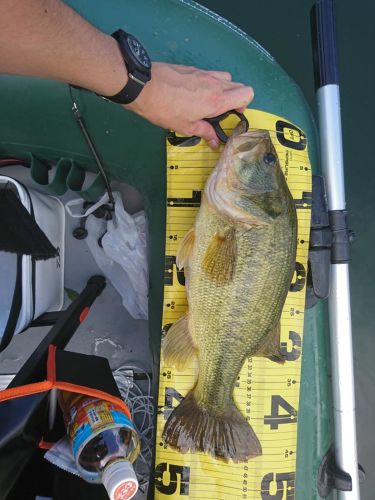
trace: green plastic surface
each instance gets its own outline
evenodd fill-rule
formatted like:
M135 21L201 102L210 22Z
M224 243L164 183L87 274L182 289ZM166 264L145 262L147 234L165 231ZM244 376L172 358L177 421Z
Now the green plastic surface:
M152 59L197 66L208 69L223 69L231 72L234 79L254 86L257 91L252 107L273 113L293 122L305 131L309 140L310 159L316 171L317 165L316 134L310 111L298 87L266 51L248 36L223 19L197 4L184 0L106 0L94 2L90 0L69 0L69 4L100 29L109 33L120 27L138 36L148 49ZM74 93L87 126L110 177L134 185L142 193L149 222L150 240L150 333L156 369L160 347L160 335L164 265L165 197L165 132L118 106L107 102L88 92L75 90ZM31 154L43 165L59 162L60 170L51 187L61 194L64 190L64 173L70 172L69 187L80 192L82 176L85 170L96 172L95 164L73 116L68 85L32 78L0 76L0 157L14 156L29 159ZM303 363L298 433L298 455L296 499L319 498L316 492L316 473L322 457L330 446L331 438L329 419L330 409L325 342L325 317L322 305L306 312ZM47 184L46 173L40 168L33 171L36 182Z

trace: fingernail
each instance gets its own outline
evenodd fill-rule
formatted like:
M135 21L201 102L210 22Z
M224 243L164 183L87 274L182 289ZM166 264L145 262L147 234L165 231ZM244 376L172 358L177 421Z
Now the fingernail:
M218 149L219 145L219 143L215 140L210 140L208 143L211 148L214 149Z

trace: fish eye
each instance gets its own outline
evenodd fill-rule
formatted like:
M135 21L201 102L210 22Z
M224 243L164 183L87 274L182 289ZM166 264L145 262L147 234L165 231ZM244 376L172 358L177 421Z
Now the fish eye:
M263 158L264 162L269 165L273 166L276 162L276 158L274 154L272 153L266 153Z

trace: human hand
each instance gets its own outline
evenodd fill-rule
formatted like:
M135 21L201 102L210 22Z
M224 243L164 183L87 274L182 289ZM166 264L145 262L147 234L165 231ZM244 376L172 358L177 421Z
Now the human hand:
M214 117L232 109L242 112L252 100L254 95L253 89L242 84L232 82L230 73L219 71L205 71L192 67L154 62L152 68L152 77L135 101L125 106L125 108L135 112L154 124L187 136L196 135L205 139L212 148L218 147L219 141L213 128L204 118Z

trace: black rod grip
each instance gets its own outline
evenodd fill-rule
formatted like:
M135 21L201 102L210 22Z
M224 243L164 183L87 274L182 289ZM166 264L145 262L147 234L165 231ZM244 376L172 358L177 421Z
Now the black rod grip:
M42 380L45 375L48 356L48 350L50 345L54 345L59 349L64 349L86 316L88 309L102 292L106 285L105 277L100 276L93 276L88 281L85 288L79 295L61 314L55 324L43 339L18 372L8 386L10 388L32 383Z
M315 78L315 88L317 89L323 86L331 84L339 84L337 45L334 5L334 0L317 0L311 11L311 30L313 53L314 70Z

